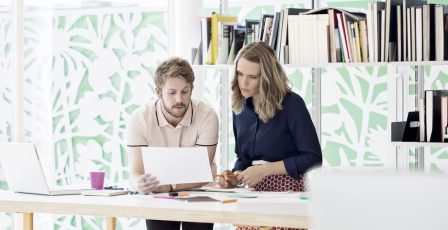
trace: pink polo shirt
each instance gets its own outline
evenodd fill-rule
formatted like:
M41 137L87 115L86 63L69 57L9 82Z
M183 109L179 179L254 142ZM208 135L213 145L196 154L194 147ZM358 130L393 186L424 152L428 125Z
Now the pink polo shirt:
M203 102L192 99L182 120L175 128L167 121L162 112L162 100L157 100L142 106L133 113L130 118L126 130L126 139L128 147L140 147L144 146L159 147L181 147L210 146L217 145L218 141L218 133L219 127L217 113Z

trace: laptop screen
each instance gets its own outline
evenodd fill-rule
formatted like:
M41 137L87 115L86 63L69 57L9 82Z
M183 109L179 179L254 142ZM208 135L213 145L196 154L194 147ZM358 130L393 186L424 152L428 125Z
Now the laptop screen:
M34 144L31 143L3 142L0 145L0 162L10 190L17 192L43 194L48 194L49 190L47 182L37 153Z

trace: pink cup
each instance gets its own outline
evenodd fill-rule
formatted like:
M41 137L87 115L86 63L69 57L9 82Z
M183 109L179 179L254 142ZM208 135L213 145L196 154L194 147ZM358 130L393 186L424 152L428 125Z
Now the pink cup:
M104 183L105 172L90 172L91 188L99 190L103 189Z

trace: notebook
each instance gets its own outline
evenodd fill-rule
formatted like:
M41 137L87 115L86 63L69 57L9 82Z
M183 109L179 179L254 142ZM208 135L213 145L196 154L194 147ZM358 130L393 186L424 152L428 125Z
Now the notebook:
M221 202L221 201L208 196L194 196L192 197L176 197L175 200L187 202Z
M91 190L89 185L78 185L50 188L46 178L36 149L33 143L4 142L0 142L0 158L1 168L3 171L9 187L13 192L50 195L64 195L81 194L82 191Z
M128 194L129 191L125 190L86 190L88 191L83 191L82 190L81 195L88 196L111 196L124 195Z

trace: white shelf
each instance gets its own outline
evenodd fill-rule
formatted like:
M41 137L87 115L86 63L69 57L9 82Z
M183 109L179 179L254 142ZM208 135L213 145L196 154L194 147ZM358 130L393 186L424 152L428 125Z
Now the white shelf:
M218 65L192 65L192 68L195 69L208 69L225 70L229 70L233 68L233 65L220 64Z
M391 64L399 66L413 66L411 65L419 66L436 65L448 65L448 61L411 61L407 62L388 62Z
M350 67L368 67L387 66L388 64L396 66L416 66L439 65L448 65L448 61L426 61L416 62L373 62L351 63L328 63L306 64L288 64L282 65L286 68L329 68ZM220 64L218 65L191 65L195 68L200 69L202 68L207 69L233 69L233 64Z
M448 147L448 142L443 142L445 143L439 142L392 142L391 141L392 145L402 147L439 147Z

